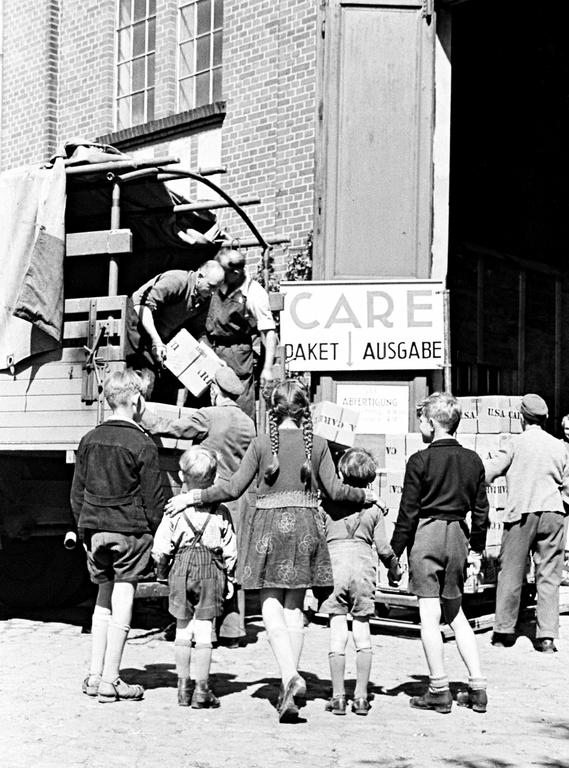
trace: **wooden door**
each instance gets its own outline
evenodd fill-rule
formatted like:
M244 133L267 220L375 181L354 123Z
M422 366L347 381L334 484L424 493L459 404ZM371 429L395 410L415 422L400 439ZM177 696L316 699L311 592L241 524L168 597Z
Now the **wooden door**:
M434 113L434 57L435 19L425 16L422 0L327 0L323 6L318 133L316 166L315 277L319 279L383 277L429 277L432 221L432 140Z

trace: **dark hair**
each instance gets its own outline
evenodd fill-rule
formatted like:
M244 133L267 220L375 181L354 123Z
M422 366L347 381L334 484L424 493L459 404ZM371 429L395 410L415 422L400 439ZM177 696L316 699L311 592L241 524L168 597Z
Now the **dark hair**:
M346 484L357 487L363 488L367 486L375 480L377 472L377 464L373 455L365 449L361 448L350 448L341 457L338 464L338 470L342 472Z
M273 391L271 399L272 406L268 414L269 422L269 433L273 458L271 465L265 471L264 476L267 483L275 480L278 474L279 468L278 454L279 450L279 426L285 418L290 417L303 429L303 436L306 460L301 469L300 477L306 488L310 488L312 473L311 459L313 439L313 428L307 392L303 385L296 379L289 379L276 387Z

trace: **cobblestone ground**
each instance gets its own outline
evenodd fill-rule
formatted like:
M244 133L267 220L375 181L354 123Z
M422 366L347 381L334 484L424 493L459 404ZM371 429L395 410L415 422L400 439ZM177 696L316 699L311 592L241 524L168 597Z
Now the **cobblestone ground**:
M373 707L368 717L336 717L323 710L330 679L327 667L327 630L322 623L308 627L302 665L310 690L302 722L280 726L271 703L277 693L276 667L260 621L248 623L249 645L237 650L221 648L214 651L213 680L222 704L219 710L195 710L177 707L172 642L166 641L162 632L134 629L124 655L123 674L126 680L142 683L146 689L144 701L102 705L81 693L81 683L88 666L90 639L77 624L13 618L0 622L0 765L4 768L141 768L158 766L204 768L289 768L296 765L317 768L464 766L471 768L534 766L569 768L569 617L564 615L557 655L536 654L528 637L520 637L512 650L491 647L489 631L478 636L489 683L490 710L484 716L455 706L449 716L409 709L409 696L423 689L425 669L419 639L374 632ZM466 679L453 641L445 645L453 693ZM347 657L347 676L353 686L355 656L351 648Z

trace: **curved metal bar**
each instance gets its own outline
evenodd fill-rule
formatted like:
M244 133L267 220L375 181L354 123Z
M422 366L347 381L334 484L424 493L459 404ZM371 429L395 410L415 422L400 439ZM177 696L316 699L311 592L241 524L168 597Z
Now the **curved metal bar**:
M238 204L223 190L217 185L209 179L195 172L183 170L184 175L203 184L213 190L229 204L242 219L259 242L260 246L264 249L268 249L269 245L262 236L251 220ZM181 173L183 169L176 169Z

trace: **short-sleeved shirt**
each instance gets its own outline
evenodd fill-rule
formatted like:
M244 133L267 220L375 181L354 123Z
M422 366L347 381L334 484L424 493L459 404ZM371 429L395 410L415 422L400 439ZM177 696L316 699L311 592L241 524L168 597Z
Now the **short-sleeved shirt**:
M135 306L146 306L152 311L155 327L162 340L167 342L188 320L205 313L209 304L209 298L203 298L196 290L197 276L195 272L182 270L168 270L149 280L134 293L132 298Z
M260 284L261 283L247 275L245 282L235 290L240 291L245 298L247 310L254 319L258 331L264 332L276 329L274 318L270 309L268 293Z

